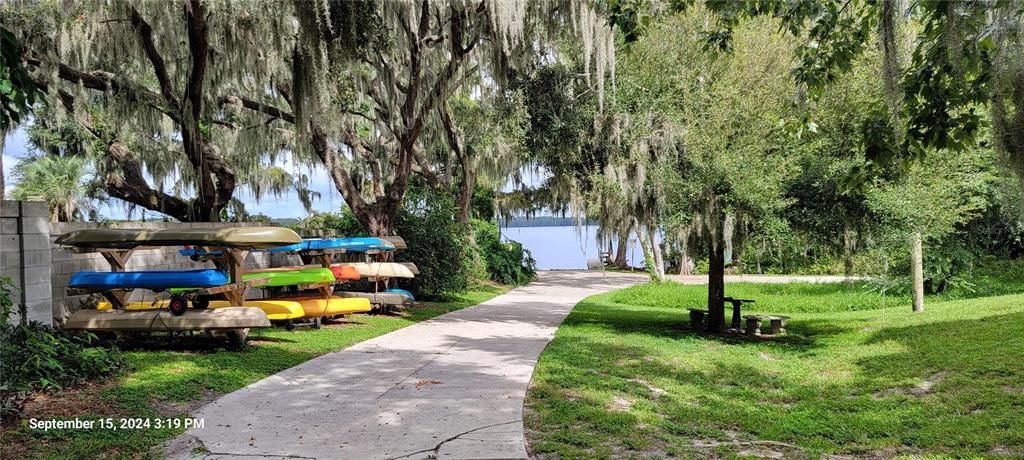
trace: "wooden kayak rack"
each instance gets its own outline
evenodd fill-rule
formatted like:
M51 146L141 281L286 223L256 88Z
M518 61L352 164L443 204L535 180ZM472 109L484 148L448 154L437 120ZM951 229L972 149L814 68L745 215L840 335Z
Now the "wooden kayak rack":
M217 268L228 273L230 282L224 285L207 288L198 288L189 292L196 296L222 296L235 305L242 306L249 289L268 281L268 278L251 279L247 281L241 280L245 272L244 261L250 252L249 250L224 247L210 247L202 246L203 254L191 257L197 261L212 261ZM129 249L93 248L72 247L71 250L78 253L99 253L109 264L112 272L126 272L126 264L136 249L154 248L163 246L137 246ZM125 290L99 290L76 288L67 288L68 295L78 295L96 293L100 293L110 302L114 309L124 310L126 305Z

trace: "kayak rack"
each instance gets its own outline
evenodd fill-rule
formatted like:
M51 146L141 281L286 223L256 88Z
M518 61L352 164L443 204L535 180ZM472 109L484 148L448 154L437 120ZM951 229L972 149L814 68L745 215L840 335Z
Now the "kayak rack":
M202 261L213 261L217 268L228 272L230 283L224 285L206 288L198 288L189 293L195 296L209 296L222 295L235 305L242 305L250 288L266 282L266 278L251 279L246 281L241 281L245 270L242 264L249 253L248 250L229 248L216 248L216 250L205 249L206 253L201 257ZM139 246L127 249L95 248L72 247L71 250L77 253L98 253L109 263L112 272L125 272L127 263L133 253L137 249L155 248L160 246ZM78 295L99 293L118 310L124 310L126 305L125 290L111 290L80 288L69 288L65 291L70 295Z

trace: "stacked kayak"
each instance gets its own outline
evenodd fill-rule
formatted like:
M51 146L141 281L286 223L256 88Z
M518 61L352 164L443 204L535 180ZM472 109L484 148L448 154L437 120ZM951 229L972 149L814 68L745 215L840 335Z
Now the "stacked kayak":
M391 243L381 238L365 237L349 238L308 239L298 243L269 249L268 252L293 252L316 251L326 251L333 250L343 252L393 251L396 247Z
M352 267L358 271L361 277L366 278L405 278L410 279L415 277L414 273L407 266L400 263L378 262L364 263L366 262L358 262L354 263L343 263L339 265Z
M299 303L280 300L245 300L243 306L257 308L263 311L268 319L272 321L281 321L301 318L305 316L304 310ZM125 311L138 311L160 309L167 309L170 304L170 299L161 299L154 301L143 301L131 302L125 305ZM217 309L235 307L227 300L213 300L208 302L206 308ZM113 309L112 303L102 301L97 304L97 310L104 311Z
M56 244L82 248L127 249L141 247L194 245L238 249L268 249L301 242L301 238L292 230L280 227L233 227L231 228L191 229L90 229L78 230L63 234L55 240Z
M68 286L72 288L102 291L121 289L146 289L158 291L173 288L205 288L221 286L230 283L228 275L223 271L212 269L202 269L198 270L164 271L114 272L79 272L72 275Z
M331 269L316 267L318 268L303 268L291 270L259 270L247 272L243 275L243 279L247 281L265 279L265 280L254 285L260 287L277 287L301 285L326 284L330 284L335 283L336 279Z
M355 267L339 264L332 264L330 268L331 271L337 281L354 281L360 279L360 274L357 268Z

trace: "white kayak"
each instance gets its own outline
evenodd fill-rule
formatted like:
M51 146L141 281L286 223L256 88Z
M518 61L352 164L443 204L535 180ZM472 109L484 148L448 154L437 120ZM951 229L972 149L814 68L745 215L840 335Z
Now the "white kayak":
M360 276L364 278L414 278L415 276L412 270L408 267L400 263L378 262L372 263L342 263L342 265L355 267L359 272Z

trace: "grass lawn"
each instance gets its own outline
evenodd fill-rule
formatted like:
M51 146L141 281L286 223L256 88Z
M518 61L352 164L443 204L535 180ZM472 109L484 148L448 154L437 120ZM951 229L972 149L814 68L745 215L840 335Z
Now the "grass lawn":
M214 350L190 350L168 351L145 349L124 352L128 369L108 383L98 383L55 395L41 395L27 406L28 418L46 419L65 418L95 419L100 417L181 418L219 395L238 389L270 375L316 357L442 314L480 303L507 291L506 287L480 286L450 302L426 303L408 310L401 316L348 316L338 325L326 325L320 330L300 328L290 332L279 328L254 331L244 351ZM181 433L185 429L85 430L56 430L46 432L28 429L26 419L20 425L4 429L0 458L147 458L153 456L149 448Z
M687 307L704 304L705 286L644 285L586 299L575 308L539 360L527 399L527 436L535 455L567 458L622 457L644 458L666 456L728 458L770 450L792 458L817 458L831 453L873 458L922 455L1024 458L1024 294L956 300L930 299L925 312L913 315L907 299L883 298L856 286L795 284L783 285L727 285L726 294L756 298L756 311L791 314L788 336L770 340L707 336L687 329Z

